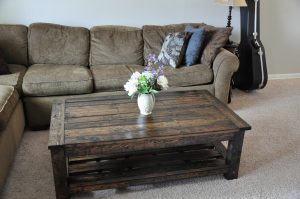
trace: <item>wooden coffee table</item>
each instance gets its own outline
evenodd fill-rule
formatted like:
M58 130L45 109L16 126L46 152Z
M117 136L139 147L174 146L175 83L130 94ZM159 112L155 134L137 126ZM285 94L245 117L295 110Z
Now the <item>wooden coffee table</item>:
M116 95L80 98L57 101L53 106L49 139L49 148L51 152L54 178L57 198L69 198L71 193L85 192L103 189L120 188L135 185L209 175L224 174L226 179L237 179L245 129L249 131L251 127L225 105L219 101L207 91L182 91L180 92L163 92L156 95L156 104L151 116L140 116L136 102L125 95ZM224 146L220 141L228 141L228 147Z

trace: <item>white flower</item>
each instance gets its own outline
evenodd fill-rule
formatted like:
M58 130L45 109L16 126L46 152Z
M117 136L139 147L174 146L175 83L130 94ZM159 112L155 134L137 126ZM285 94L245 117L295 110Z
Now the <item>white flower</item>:
M133 95L136 91L137 93L137 83L136 85L133 81L129 80L124 86L125 90L127 91L129 96Z
M137 71L133 73L130 79L136 79L136 80L142 75Z
M141 74L144 76L148 79L150 79L154 78L154 74L152 72L148 71L145 71Z
M127 91L129 96L131 96L137 92L138 90L138 78L142 75L138 72L134 72L136 73L133 73L131 77L126 83L124 86L125 90Z
M157 80L157 82L162 88L163 89L167 89L168 87L168 81L166 77L162 75L163 76L159 76Z

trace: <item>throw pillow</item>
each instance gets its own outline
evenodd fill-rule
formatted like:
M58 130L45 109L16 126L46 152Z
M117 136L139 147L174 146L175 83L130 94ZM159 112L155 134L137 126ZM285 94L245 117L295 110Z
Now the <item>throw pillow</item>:
M203 46L203 44L205 37L205 30L202 28L194 28L190 25L185 28L185 32L189 32L193 34L192 35L188 42L186 51L185 55L185 59L184 61L186 66L188 66L195 65L198 61L200 57L200 53Z
M10 74L10 72L6 63L1 54L0 52L0 75L9 74Z
M232 27L220 28L216 28L212 26L208 26L206 25L201 28L204 28L207 34L205 40L206 40L206 44L201 57L201 61L200 63L210 66L212 65L212 63L221 47L224 47L230 36L233 28Z
M161 63L165 65L169 65L175 68L179 66L181 63L186 49L186 45L191 34L186 32L178 32L176 33L169 33L166 37L163 44L161 51L158 57L158 59Z

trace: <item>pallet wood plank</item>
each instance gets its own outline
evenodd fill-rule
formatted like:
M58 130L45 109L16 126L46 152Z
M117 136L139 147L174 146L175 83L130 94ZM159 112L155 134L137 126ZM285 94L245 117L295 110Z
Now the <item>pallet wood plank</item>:
M86 97L82 97L66 99L66 103L70 103L85 102L102 101L117 100L124 99L128 99L128 97L125 92L123 93L107 93L107 95L101 96ZM164 98L172 97L185 96L188 98L191 97L195 97L195 96L199 99L206 99L206 96L204 96L210 93L206 90L198 90L194 91L192 90L190 91L175 91L177 92L171 91L161 92L160 95L165 97Z
M203 110L201 112L209 111L211 112L215 112L219 110L211 108L213 107L209 104L194 104L190 103L192 104L187 104L180 106L171 107L162 105L161 108L156 107L152 116L150 117L165 117L167 114L169 117L173 116L174 118L174 114L179 114L177 113L186 114L189 112L193 114L199 113L199 109ZM118 114L113 114L103 113L103 110L98 110L98 113L92 115L88 113L85 113L86 108L82 107L81 106L82 111L81 109L82 114L80 117L74 116L69 115L71 114L67 114L65 119L65 123L72 123L90 121L94 121L99 118L99 121L109 119L111 118L116 119L125 119L126 117L130 117L134 118L139 117L139 113L138 115L137 112L121 112ZM66 108L66 112L70 111L70 109ZM220 114L219 116L225 117L224 115ZM186 110L183 113L182 109ZM133 106L137 106L136 104Z
M220 134L224 131L238 131L233 128L228 128L224 130L224 127L214 124L208 123L201 126L197 126L197 121L194 121L194 123L190 123L189 128L184 128L188 126L181 122L182 125L178 125L172 126L169 124L177 122L163 123L164 127L160 128L155 128L155 126L150 126L154 128L149 128L145 129L143 128L139 129L135 129L131 126L117 127L111 128L111 129L103 127L102 129L96 128L85 129L81 131L73 130L66 130L65 137L65 144L68 145L84 143L87 144L91 144L97 142L103 142L119 141L121 142L126 140L143 139L156 139L162 137L172 136L183 137L188 135L192 136L196 134L199 136L207 137L211 133L213 137L216 134ZM204 121L199 121L200 123Z
M130 181L131 180L126 181L122 181L113 183L98 183L96 182L88 184L80 185L71 185L70 190L71 193L74 193L87 192L106 189L121 188L136 185L141 185L145 184L162 182L169 181L186 179L211 175L215 175L222 174L227 171L227 168L216 168L209 170L205 171L201 171L191 172L181 174L167 175L150 178L137 179Z
M66 113L65 113L68 118L85 117L101 115L107 115L107 114L111 115L120 113L125 114L136 113L134 114L138 115L138 110L137 103L135 102L121 103L117 103L113 101L111 103L92 105L81 106L81 103L77 106L68 106L66 109ZM203 103L199 104L198 100L195 98L196 99L191 99L183 101L184 100L179 100L175 99L174 101L167 101L166 103L165 99L161 101L157 100L156 105L154 110L160 110L169 109L171 110L178 107L181 107L181 109L192 109L193 107L190 106L196 106L195 108L202 108L200 107L211 105L211 102Z
M114 159L121 158L125 156L140 156L152 154L161 153L161 154L168 153L175 151L180 152L184 151L188 151L204 149L213 149L215 145L211 144L199 144L201 145L196 145L180 146L168 148L161 148L150 150L142 150L117 154L108 154L110 155L104 154L100 154L93 156L86 156L70 157L69 160L69 165L74 164L91 161L98 161L102 159Z
M64 143L64 113L65 107L64 109L65 104L63 100L61 100L55 102L52 107L51 120L49 136L48 145L49 148L63 145Z
M163 137L155 137L139 139L132 139L124 140L116 142L117 141L107 142L102 142L96 141L92 143L88 143L82 144L81 143L68 145L69 144L65 144L65 150L68 156L72 157L88 155L106 154L117 153L131 152L141 150L150 150L160 148L167 148L176 146L177 147L189 145L193 145L209 143L216 141L223 141L231 139L236 131L226 131L222 132L210 132L206 134L202 134L200 135L196 134L192 135L188 134L186 135Z
M69 176L69 180L70 186L75 185L79 185L91 182L108 183L114 183L120 181L136 180L136 179L157 177L167 175L171 175L180 174L199 171L205 171L212 170L216 168L228 168L228 165L225 164L225 160L221 160L208 160L204 162L190 163L185 163L166 166L162 167L163 166L157 166L150 168L143 168L135 170L130 170L123 172L100 173L98 174L89 174L78 176Z
M179 162L186 161L196 161L212 159L223 158L221 154L215 151L208 149L201 149L203 150L191 151L185 151L177 152L175 151L163 154L161 153L146 154L142 156L124 156L123 158L113 159L103 159L99 161L93 161L76 164L70 165L69 170L70 175L76 175L76 174L93 172L101 170L114 169L120 169L120 167L142 167L142 168L155 166L156 164L162 165L175 164Z
M75 129L79 129L95 127L112 126L122 126L130 124L133 125L141 125L146 126L151 124L155 124L159 122L164 122L172 120L180 121L193 120L195 117L204 121L217 121L226 120L230 122L225 116L221 114L217 114L218 110L214 109L210 107L202 107L201 110L203 111L198 111L196 107L189 107L184 113L181 108L175 108L171 110L169 109L161 109L155 112L155 115L150 117L141 117L135 113L119 114L111 114L94 116L75 118L66 118L65 123L65 130Z

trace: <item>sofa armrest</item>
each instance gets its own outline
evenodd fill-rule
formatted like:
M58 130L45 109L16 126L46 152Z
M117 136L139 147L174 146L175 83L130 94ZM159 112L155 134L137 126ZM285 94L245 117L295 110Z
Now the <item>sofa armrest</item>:
M227 50L222 48L220 52L217 55L213 63L214 79L214 83L215 96L219 99L224 103L227 104L230 90L230 86L233 73L237 71L239 67L239 61L237 57L233 54Z
M20 95L22 95L22 86L23 78L25 74L27 68L25 66L21 65L12 64L8 64L8 67L11 73L11 74L4 75L0 75L0 85L7 85L15 87Z

